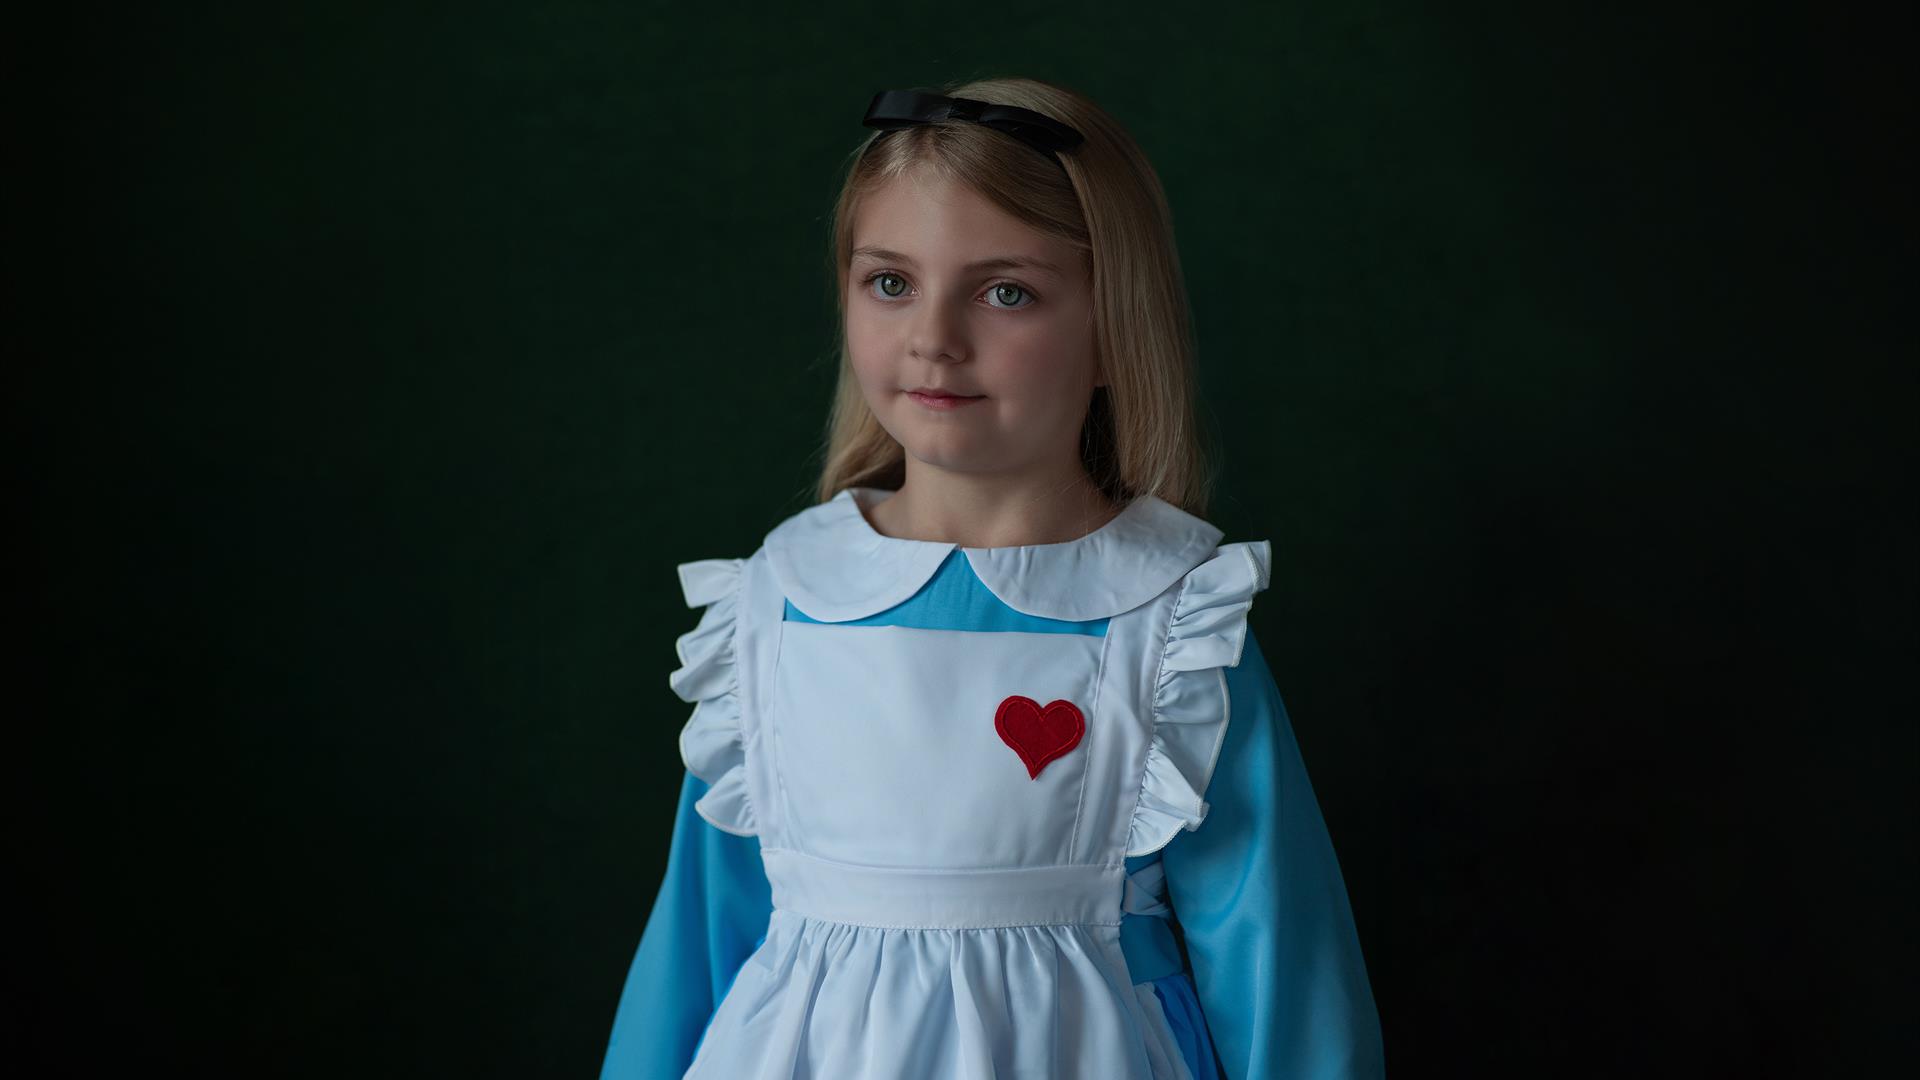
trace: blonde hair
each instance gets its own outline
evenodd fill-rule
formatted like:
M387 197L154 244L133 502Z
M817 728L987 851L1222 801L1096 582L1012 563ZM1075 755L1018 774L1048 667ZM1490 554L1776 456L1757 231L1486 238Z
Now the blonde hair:
M1019 140L970 121L950 120L898 129L881 141L877 131L855 150L833 212L834 268L840 316L839 369L816 496L824 503L848 485L896 489L904 482L905 452L873 415L854 376L845 339L845 313L854 224L861 198L915 166L928 166L944 178L967 185L1012 217L1081 251L1091 274L1093 342L1107 385L1094 390L1082 432L1082 462L1098 488L1118 505L1146 493L1203 517L1211 480L1196 416L1197 391L1190 314L1164 190L1144 154L1116 120L1085 97L1059 86L1028 78L995 78L948 84L938 93L1027 108L1067 124L1084 134L1084 143L1058 155L1063 169Z

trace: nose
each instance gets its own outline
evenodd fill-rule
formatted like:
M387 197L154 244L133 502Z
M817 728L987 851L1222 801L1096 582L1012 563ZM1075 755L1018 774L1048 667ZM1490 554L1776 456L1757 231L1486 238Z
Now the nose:
M965 323L965 312L947 304L930 302L918 305L909 340L909 351L914 358L939 362L959 362L967 359L969 352Z

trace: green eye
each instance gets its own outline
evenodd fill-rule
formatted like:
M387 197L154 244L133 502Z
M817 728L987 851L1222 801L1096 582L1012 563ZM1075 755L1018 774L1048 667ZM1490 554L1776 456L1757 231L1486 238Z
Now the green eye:
M1033 304L1036 299L1031 291L1022 285L1010 281L998 283L989 288L987 295L991 306L1004 310L1018 310ZM882 270L873 272L861 279L861 283L870 287L878 283L880 292L876 299L897 299L905 295L908 289L903 277L896 273Z

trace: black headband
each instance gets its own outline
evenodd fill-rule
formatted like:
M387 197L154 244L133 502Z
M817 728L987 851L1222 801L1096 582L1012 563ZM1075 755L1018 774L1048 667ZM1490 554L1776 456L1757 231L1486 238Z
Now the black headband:
M875 95L863 121L864 125L885 131L947 119L966 120L996 129L1021 140L1050 157L1061 151L1071 150L1083 141L1081 133L1067 125L1029 109L912 90L885 90Z

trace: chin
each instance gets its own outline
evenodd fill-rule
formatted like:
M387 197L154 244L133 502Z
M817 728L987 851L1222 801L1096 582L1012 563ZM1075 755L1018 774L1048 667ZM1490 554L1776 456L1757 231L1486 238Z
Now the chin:
M948 472L966 474L989 473L1004 469L1007 465L1000 455L947 445L928 446L924 443L902 442L905 453L922 465Z
M904 430L896 427L890 430L907 455L920 463L946 469L967 470L970 462L976 464L982 455L975 449L963 444L975 441L971 439L960 440L941 437L929 437L927 432L915 430L910 426Z

